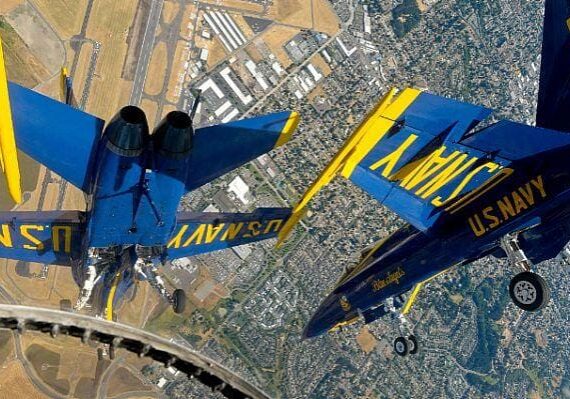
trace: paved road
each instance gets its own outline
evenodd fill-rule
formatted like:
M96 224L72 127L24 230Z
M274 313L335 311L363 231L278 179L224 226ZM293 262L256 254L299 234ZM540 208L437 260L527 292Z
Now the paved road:
M152 0L148 19L141 47L142 47L137 65L134 81L133 91L131 95L130 104L137 106L141 103L145 83L147 76L149 62L153 51L156 33L160 20L161 12L164 4L164 0Z

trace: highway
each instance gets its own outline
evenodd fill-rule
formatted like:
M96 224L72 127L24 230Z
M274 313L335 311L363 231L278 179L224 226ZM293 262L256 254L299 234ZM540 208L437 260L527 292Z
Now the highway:
M203 355L153 334L133 327L74 313L16 305L0 304L0 328L5 328L24 333L28 331L37 331L51 335L55 337L60 334L79 338L84 342L91 340L110 345L114 352L124 349L142 356L148 357L169 367L173 367L177 369L228 398L243 399L247 398L258 399L269 399L266 394L221 365ZM24 361L24 367L29 371Z
M148 67L154 46L156 32L160 21L161 12L164 4L164 0L152 0L150 10L141 48L140 56L137 64L130 104L137 106L141 103L144 88L147 76Z

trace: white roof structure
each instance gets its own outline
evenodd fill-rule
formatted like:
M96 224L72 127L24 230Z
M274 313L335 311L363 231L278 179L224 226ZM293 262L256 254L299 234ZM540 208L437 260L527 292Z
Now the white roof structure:
M234 193L237 198L245 205L249 204L250 200L246 197L249 192L249 187L241 177L239 175L231 181L229 185L228 192Z

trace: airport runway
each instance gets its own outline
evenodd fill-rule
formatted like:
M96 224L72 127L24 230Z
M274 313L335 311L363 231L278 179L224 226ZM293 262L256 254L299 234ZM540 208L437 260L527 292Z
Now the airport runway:
M149 62L154 48L155 36L160 20L161 12L164 4L164 0L152 0L150 10L141 48L140 56L137 64L133 87L133 91L131 95L130 104L136 106L140 105L146 80Z

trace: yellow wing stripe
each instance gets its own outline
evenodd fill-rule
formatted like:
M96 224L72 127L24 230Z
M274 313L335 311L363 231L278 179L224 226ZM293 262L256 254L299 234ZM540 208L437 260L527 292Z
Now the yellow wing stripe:
M296 112L291 112L291 113L274 147L275 148L283 145L289 141L296 130L300 122L300 115Z
M9 193L14 201L18 204L22 202L20 175L13 124L6 72L1 38L0 40L0 143L1 165L5 175Z
M295 207L292 215L279 233L277 246L280 247L287 238L295 224L301 219L305 208L312 198L338 174L349 178L358 164L385 135L393 126L395 122L417 98L421 92L416 89L408 88L404 90L395 98L396 89L392 88L379 102L349 138L320 175L311 185L303 195Z

